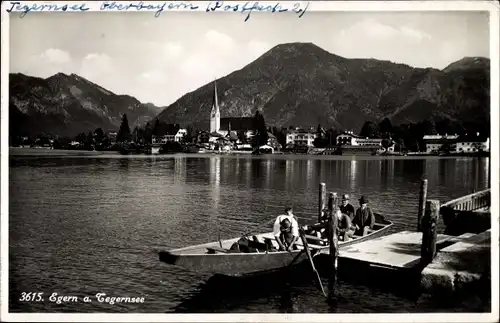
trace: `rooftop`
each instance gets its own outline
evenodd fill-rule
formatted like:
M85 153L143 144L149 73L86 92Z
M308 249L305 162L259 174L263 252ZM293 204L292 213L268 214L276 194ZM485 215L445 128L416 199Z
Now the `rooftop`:
M473 134L453 135L425 135L422 139L430 143L439 143L462 142L485 142L489 139L486 135L482 135L478 132Z
M442 135L436 134L438 135L424 135L423 139L426 140L431 140L448 139L457 139L458 137L458 135L456 134L452 135L444 134L446 135Z
M361 138L365 139L366 138L355 134L351 131L345 131L338 135L339 136L346 135L350 136L354 138L358 138L362 139Z

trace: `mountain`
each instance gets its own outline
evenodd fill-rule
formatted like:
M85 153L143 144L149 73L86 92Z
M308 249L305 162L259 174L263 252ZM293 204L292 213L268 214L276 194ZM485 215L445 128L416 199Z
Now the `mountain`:
M34 135L42 132L63 135L73 136L79 133L92 131L99 127L106 131L118 129L121 122L122 115L126 112L131 129L137 122L141 123L154 117L162 110L150 103L144 104L140 102L135 98L127 95L118 95L86 79L75 74L68 75L59 73L45 79L19 74L9 74L9 107L10 135L23 134Z
M393 124L413 123L432 118L444 118L454 121L467 121L489 129L490 119L490 60L482 57L466 57L451 64L442 70L427 68L414 68L407 65L372 59L349 59L330 53L311 43L289 43L276 46L243 68L217 80L217 86L222 117L250 117L259 109L263 114L268 126L322 126L359 132L365 121L380 121L387 116ZM203 129L209 129L209 118L213 97L213 84L209 83L183 96L168 107L160 108L150 103L142 103L129 95L118 95L78 75L58 73L46 79L17 74L10 74L9 113L11 135L49 133L72 136L101 127L105 131L118 129L123 114L127 113L131 128L157 116L162 121Z
M315 126L319 124L329 127L359 131L365 121L380 121L387 116L393 124L417 122L432 118L447 118L452 121L465 120L483 125L489 128L490 108L489 94L490 64L487 58L467 58L451 64L443 70L414 68L407 65L372 59L348 59L330 53L311 43L288 43L276 46L243 68L217 80L217 85L221 117L237 117L252 116L257 109L262 112L268 125L283 126ZM185 95L163 110L158 116L159 120L204 129L209 129L209 118L213 97L213 84L209 83Z

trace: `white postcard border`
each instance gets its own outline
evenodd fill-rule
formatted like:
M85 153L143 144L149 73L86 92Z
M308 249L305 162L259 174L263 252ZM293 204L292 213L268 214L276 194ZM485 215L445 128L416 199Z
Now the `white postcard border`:
M54 321L66 322L81 321L96 322L100 321L119 322L195 322L199 321L212 322L329 322L389 322L489 322L498 321L499 315L498 309L499 299L499 217L492 221L492 244L491 273L492 291L491 296L492 312L476 314L469 313L423 314L44 314L40 313L26 314L8 313L9 298L8 263L9 258L8 247L8 208L9 168L8 115L9 43L9 15L5 10L10 7L10 2L2 2L1 21L1 143L1 293L1 320L10 322L33 321L45 322ZM491 109L491 157L490 161L492 198L491 215L499 214L499 115L499 94L500 90L499 71L499 4L495 1L326 1L310 1L305 15L315 11L448 11L488 11L490 15ZM200 6L197 10L177 8L166 10L161 14L166 14L170 11L205 11L208 2L194 1L188 3ZM22 4L32 4L81 5L81 1L60 2L56 1L30 1ZM89 10L81 13L100 11L103 1L85 2ZM262 4L274 5L279 2L258 1ZM144 1L145 4L160 4L164 2ZM231 5L238 3L244 4L244 1L230 1ZM151 19L155 19L154 14L156 10L151 9ZM280 2L290 8L290 1ZM228 14L241 14L243 23L245 14L228 12ZM133 2L117 1L118 4L128 4ZM128 12L139 12L136 10L128 10ZM297 17L297 25L301 22Z

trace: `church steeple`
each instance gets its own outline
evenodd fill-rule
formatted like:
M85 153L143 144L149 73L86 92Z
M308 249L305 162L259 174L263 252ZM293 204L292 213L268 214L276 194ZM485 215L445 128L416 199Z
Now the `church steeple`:
M213 102L210 118L210 132L218 132L220 128L220 111L218 103L217 86L216 81L214 81L214 85Z
M217 86L216 79L214 82L214 89L213 106L216 108L217 112L219 110L218 101Z

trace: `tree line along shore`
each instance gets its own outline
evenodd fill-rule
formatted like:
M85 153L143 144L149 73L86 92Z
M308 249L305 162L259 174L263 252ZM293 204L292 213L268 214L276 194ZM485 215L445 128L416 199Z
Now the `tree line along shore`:
M21 135L9 137L9 144L13 147L39 147L70 150L111 151L133 151L142 152L148 149L153 145L154 139L170 134L175 135L182 127L178 124L170 124L156 119L152 122L148 122L143 126L136 126L131 130L128 122L127 115L123 114L120 128L116 131L105 131L101 128L97 128L86 133L82 132L73 137L44 133L33 135ZM381 145L385 148L394 145L394 151L400 154L424 154L426 149L425 135L454 134L461 135L478 132L489 133L489 129L475 123L442 119L427 119L421 122L393 125L387 117L378 123L373 121L366 121L359 132L359 136L369 138L382 138ZM263 116L258 110L253 119L252 135L248 136L242 131L235 132L232 139L234 143L250 146L254 150L263 145L270 144L275 145L276 150L286 153L310 151L299 145L287 144L287 134L301 128L292 124L287 127L267 126ZM204 147L210 142L210 133L204 129L196 129L187 125L182 137L160 143L161 153L186 152L191 151L193 147ZM338 127L323 128L319 123L316 127L310 127L304 130L315 134L315 138L312 144L312 150L338 146L336 139L338 135L349 130ZM449 153L446 146L439 150L441 155Z

